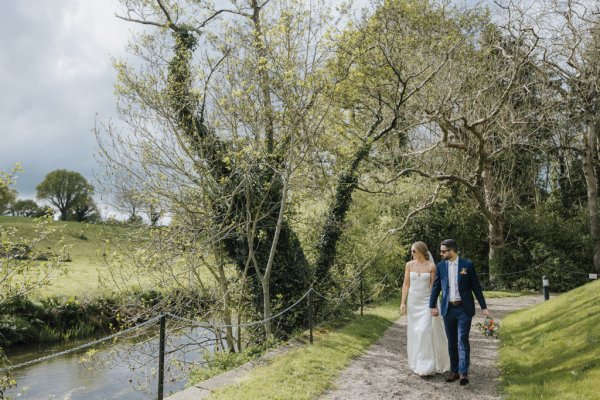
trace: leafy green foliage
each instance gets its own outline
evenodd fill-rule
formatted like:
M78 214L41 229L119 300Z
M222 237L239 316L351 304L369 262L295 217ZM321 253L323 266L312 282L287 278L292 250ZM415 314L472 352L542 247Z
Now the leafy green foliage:
M547 276L550 281L552 291L562 292L578 286L588 281L587 272L593 272L593 266L590 262L590 256L593 252L588 228L589 222L584 210L565 216L560 199L552 195L547 201L540 205L539 209L524 209L510 214L511 227L507 242L503 272L509 274L516 271L531 270L524 273L518 273L511 276L508 287L514 289L540 289L542 276Z
M38 198L47 200L59 210L61 220L67 220L71 212L77 212L76 215L81 216L80 221L90 211L90 200L94 190L93 186L80 174L76 172L60 169L48 173L42 182L36 188ZM81 214L81 210L86 210L82 213Z
M11 209L12 205L16 200L16 196L17 194L15 190L5 185L0 182L0 215L7 213Z
M231 370L263 355L270 349L281 344L276 340L270 339L259 344L248 347L241 352L215 351L209 351L207 350L203 352L203 358L204 362L202 367L194 368L190 373L188 385L194 385L226 371Z
M5 390L16 385L16 379L14 379L8 371L0 376L0 398L3 398ZM8 365L8 360L2 348L0 348L0 367L4 367Z
M460 255L473 261L479 274L488 273L488 257L487 224L483 217L474 204L467 195L464 188L459 185L449 185L448 192L429 208L416 216L411 220L404 231L400 233L403 237L403 241L409 245L418 240L426 242L435 260L440 261L439 245L442 240L452 238L458 242Z
M358 303L358 289L357 282L362 274L365 298L384 296L398 287L398 280L402 274L401 269L404 265L405 247L401 241L401 235L389 233L391 229L397 228L396 222L401 218L397 205L397 197L392 198L382 195L378 196L378 201L373 201L374 195L358 191L354 196L352 207L348 215L348 221L339 247L334 270L336 282L351 282L338 285L343 295L350 291L354 309Z
M34 302L24 297L15 297L0 306L0 347L41 342L59 342L77 338L88 337L99 330L108 331L109 327L116 325L114 310L118 304L115 298L101 297L92 300L82 301L74 297L48 298L40 302Z
M35 201L30 199L20 200L14 201L10 208L10 212L13 216L34 217L40 217L44 215L44 211L38 205Z

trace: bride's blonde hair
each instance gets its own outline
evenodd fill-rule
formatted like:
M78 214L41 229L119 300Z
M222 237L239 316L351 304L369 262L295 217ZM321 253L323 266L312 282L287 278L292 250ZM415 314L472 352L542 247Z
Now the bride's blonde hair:
M412 246L416 251L420 253L424 256L426 260L430 260L428 247L425 242L420 241L416 241Z

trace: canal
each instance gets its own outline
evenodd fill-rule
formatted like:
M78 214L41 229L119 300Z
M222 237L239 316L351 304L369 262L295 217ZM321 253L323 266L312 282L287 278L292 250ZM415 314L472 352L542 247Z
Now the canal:
M11 371L17 382L17 386L7 390L6 395L15 399L32 400L106 400L110 399L137 400L156 398L159 342L157 329L153 328L135 337L121 338L116 341L97 345L91 352L85 350L65 355ZM204 351L214 351L214 333L203 328L185 329L176 330L167 329L168 336L165 360L165 397L184 388L186 383L190 365L200 363ZM7 358L14 365L77 347L94 339L87 339L66 344L28 346L7 351Z

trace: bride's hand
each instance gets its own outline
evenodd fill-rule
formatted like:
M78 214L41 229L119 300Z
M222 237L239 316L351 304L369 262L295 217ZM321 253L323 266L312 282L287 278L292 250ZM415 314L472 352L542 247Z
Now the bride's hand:
M400 312L401 314L405 314L406 312L406 306L405 304L401 304L400 308Z

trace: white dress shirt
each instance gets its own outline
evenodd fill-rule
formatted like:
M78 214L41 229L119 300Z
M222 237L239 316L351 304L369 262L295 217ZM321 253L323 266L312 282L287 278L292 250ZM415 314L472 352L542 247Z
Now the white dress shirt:
M458 266L459 258L457 257L453 262L448 259L448 265L449 287L449 301L460 301L461 297L458 288Z

